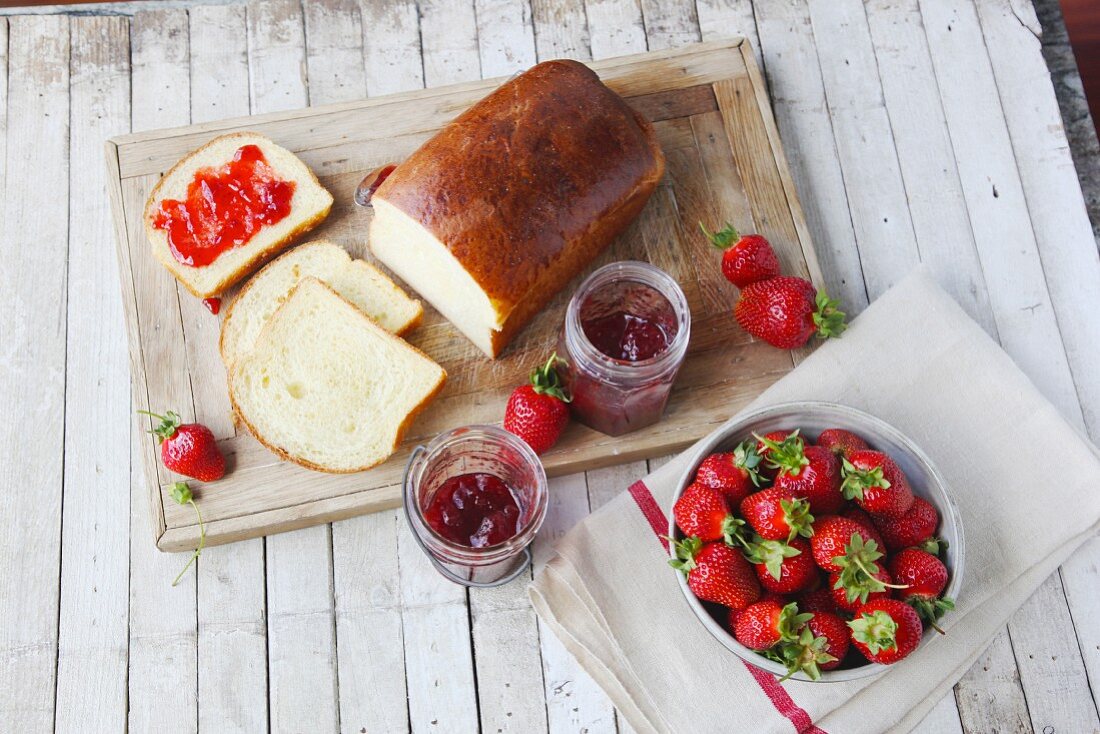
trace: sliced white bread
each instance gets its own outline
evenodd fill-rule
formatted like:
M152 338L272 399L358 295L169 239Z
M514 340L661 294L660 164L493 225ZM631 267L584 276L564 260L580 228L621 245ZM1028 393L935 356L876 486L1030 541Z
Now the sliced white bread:
M315 470L338 473L361 471L381 463L395 451L412 420L443 387L447 373L431 359L381 327L315 277L305 277L263 328L251 352L241 355L229 372L229 393L235 412L254 437L279 456Z
M254 132L241 132L219 136L178 162L152 190L144 211L145 228L154 256L194 295L203 298L217 295L239 281L302 234L312 229L328 215L333 202L331 194L323 188L311 170L292 153L264 136ZM260 148L268 164L279 178L296 183L289 214L277 223L263 227L241 246L224 251L209 265L194 267L180 263L171 252L166 231L155 227L153 221L162 201L166 199L186 200L188 187L199 169L221 166L231 160L239 148L251 144Z
M270 262L244 285L227 310L221 327L220 350L224 362L228 368L243 354L251 351L263 327L303 278L314 277L322 281L385 329L397 335L405 334L419 324L423 311L420 302L410 298L384 274L366 261L351 258L341 246L323 240L298 245Z

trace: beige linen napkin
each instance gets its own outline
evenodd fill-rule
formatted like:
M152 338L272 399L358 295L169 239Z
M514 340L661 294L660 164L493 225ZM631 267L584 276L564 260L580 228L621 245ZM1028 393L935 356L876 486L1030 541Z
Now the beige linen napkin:
M681 473L701 459L693 448L635 485L573 529L556 547L557 554L538 575L529 590L535 610L640 732L825 732L850 734L910 730L964 673L1016 609L1078 546L1096 532L1100 518L1100 459L1095 449L1069 426L993 341L921 270L869 306L841 339L829 341L755 401L750 408L794 400L824 399L863 409L891 423L924 449L942 472L961 513L965 534L966 566L956 611L944 618L947 636L935 639L878 677L845 683L777 682L776 677L746 664L711 637L688 608L654 527L660 527Z

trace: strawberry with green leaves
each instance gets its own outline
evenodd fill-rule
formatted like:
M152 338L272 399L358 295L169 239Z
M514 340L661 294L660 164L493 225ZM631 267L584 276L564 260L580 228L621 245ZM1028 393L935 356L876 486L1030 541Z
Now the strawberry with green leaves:
M916 548L908 548L900 551L890 559L889 568L895 580L906 584L907 588L899 593L899 597L914 608L919 617L943 635L943 630L939 627L938 622L945 612L955 609L952 599L941 597L949 576L947 568L939 558L923 550Z
M843 508L844 500L840 490L841 479L839 459L831 452L819 446L807 445L796 430L779 441L763 436L756 439L768 449L767 462L778 470L773 487L785 489L809 502L810 510L815 516L835 514Z
M779 348L790 349L801 347L815 334L820 338L837 337L846 329L845 314L839 310L837 301L831 300L823 290L816 292L812 283L800 277L778 276L751 283L743 288L734 309L734 315L739 324L751 335Z
M871 600L859 607L853 619L846 624L850 630L852 644L871 662L889 665L897 662L911 654L919 644L924 630L917 614L909 605L895 599L886 598Z
M906 476L896 462L885 453L872 450L864 450L851 453L842 463L843 482L840 488L845 499L853 500L863 509L875 517L899 518L909 511L914 501L914 496Z
M141 414L156 418L161 422L150 432L157 436L160 443L162 461L168 470L205 482L212 482L222 478L225 472L225 459L217 445L215 436L205 425L194 423L184 423L179 414L173 411L167 411L163 416L146 411L137 411Z
M709 241L716 247L723 250L722 265L722 272L727 279L739 288L744 288L752 283L780 275L780 265L772 247L765 237L758 234L740 235L728 221L722 230L711 233L701 221L700 228Z
M860 534L852 534L844 549L844 554L833 558L834 564L839 567L839 571L831 572L830 583L838 607L845 611L854 612L856 608L870 599L890 596L890 589L905 588L894 583L888 571L878 563L884 557L875 540L865 540Z
M807 588L817 580L818 570L814 562L809 544L806 540L796 537L787 543L780 540L767 540L757 537L746 554L747 560L753 564L758 579L765 590L773 593L788 595L797 593Z
M803 625L812 618L812 614L799 614L797 604L792 603L782 606L770 600L756 602L741 611L737 618L735 628L735 638L743 645L753 650L760 651L768 650L781 643L795 641Z
M922 497L915 497L911 507L905 514L897 518L875 517L874 521L886 545L887 551L894 552L909 547L920 546L931 543L925 549L938 555L940 543L935 543L934 536L939 523L939 514L935 507Z
M694 536L705 542L723 540L728 544L738 543L747 547L743 534L744 521L732 515L725 497L720 491L696 482L688 486L673 506L673 516L677 525L686 537Z
M875 543L870 532L859 523L840 516L826 516L817 519L814 524L814 533L810 540L811 548L815 561L820 568L829 573L840 573L846 565L839 564L837 559L843 559L850 553L849 548L856 546L861 552L867 547L868 541Z
M556 443L569 420L569 398L555 367L562 360L554 353L546 363L531 372L529 384L518 387L512 393L506 405L503 427L526 442L538 455L548 450Z
M731 452L713 453L702 461L696 471L695 481L718 490L724 494L731 507L737 507L745 497L756 490L760 483L759 471L761 460L754 442L746 441L741 443Z
M812 533L812 524L815 518L810 513L810 506L807 501L798 497L790 490L779 487L772 487L747 496L740 504L741 515L760 536L767 540L790 540L797 536L809 537Z
M847 654L850 646L849 630L843 619L832 613L819 611L814 613L801 630L797 640L782 647L781 660L788 668L788 677L799 671L803 672L812 680L819 680L821 672L837 668Z
M761 593L760 586L752 567L740 552L721 542L704 543L698 538L690 537L674 544L676 558L669 560L669 564L686 575L688 586L699 599L724 605L733 609L744 609L758 600Z

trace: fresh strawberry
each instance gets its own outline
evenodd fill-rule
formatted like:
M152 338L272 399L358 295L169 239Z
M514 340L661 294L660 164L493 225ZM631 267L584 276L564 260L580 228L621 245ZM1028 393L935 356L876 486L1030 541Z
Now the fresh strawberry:
M887 551L893 552L908 547L919 546L933 538L939 523L939 516L935 507L928 501L920 497L915 497L908 512L898 518L875 517L874 521L886 544Z
M700 228L713 245L724 251L722 259L722 272L727 279L739 288L743 288L752 283L780 275L780 267L777 257L766 238L758 234L740 235L732 225L727 222L723 229L711 234L700 221Z
M920 619L915 611L905 603L894 599L882 598L869 601L858 609L853 620L846 623L851 631L851 640L858 650L870 661L886 665L893 664L911 654L919 645L923 630Z
M225 460L217 445L214 435L206 426L196 423L182 423L181 417L175 411L167 411L163 416L146 411L138 411L161 421L159 425L151 431L160 441L162 463L171 471L206 482L216 481L225 475Z
M694 536L705 542L724 540L731 545L739 541L744 543L741 533L744 521L732 516L724 495L720 491L696 482L688 486L674 504L673 515L677 525L685 536Z
M792 601L787 597L783 595L765 590L757 600L757 602L769 601L777 604L781 607L785 606ZM731 634L735 634L736 628L736 622L743 610L730 608L727 616L728 628Z
M941 596L948 581L948 570L939 558L923 550L915 548L908 548L900 551L890 559L889 569L897 582L907 584L908 588L901 591L898 596L913 607L920 617L938 631L944 633L937 623L946 611L954 609L953 600Z
M869 568L873 571L873 575L869 577L861 573L856 575L855 581L851 581L841 574L836 573L830 574L829 583L834 601L837 609L853 614L859 606L871 599L890 597L892 593L888 585L892 585L892 578L888 571L880 565L875 565Z
M774 480L778 470L767 461L770 450L764 443L764 439L777 443L783 442L790 434L785 431L773 431L765 434L763 437L756 437L756 451L762 460L758 466L759 475L770 482ZM798 431L797 429L792 433L797 435Z
M817 446L807 446L796 431L779 442L764 437L757 439L768 448L767 462L778 469L774 486L789 490L796 496L807 500L814 515L826 515L838 513L844 505L844 499L840 491L840 463L836 456L827 449Z
M753 442L745 441L738 445L733 452L712 454L704 459L697 469L695 481L718 490L724 494L731 507L737 507L744 498L755 490L760 481L758 469L761 459Z
M859 523L840 516L825 516L816 520L814 524L814 533L810 540L813 556L818 566L829 573L839 573L846 565L838 562L846 557L851 549L863 551L867 548L867 541L874 542L869 531Z
M912 507L914 496L907 479L900 467L885 453L871 450L855 451L842 462L843 481L840 489L844 497L856 501L862 509L877 517L897 518L903 516Z
M759 583L752 567L740 552L721 542L703 544L699 538L690 537L675 544L677 558L669 560L670 565L686 574L689 587L698 598L737 609L743 609L758 600L761 592Z
M839 611L831 589L826 586L823 586L813 590L805 592L797 599L800 609L807 612L826 612L834 614Z
M816 580L818 572L809 544L803 538L795 538L788 543L777 540L765 540L759 537L751 545L746 557L753 565L761 585L765 590L780 594L792 594L802 591Z
M735 636L740 643L751 649L759 651L766 650L782 642L791 642L796 640L802 626L810 619L812 615L799 613L797 605L793 603L783 606L769 600L755 603L742 610L736 621Z
M821 672L837 668L847 654L850 644L849 630L843 619L836 615L826 612L815 612L802 629L796 642L784 645L782 652L783 662L788 666L788 676L800 671L804 672L812 680L818 680Z
M854 451L869 450L870 446L859 436L844 429L835 428L825 430L818 436L817 445L824 447L841 457L846 457Z
M838 310L838 303L828 298L824 291L815 293L814 286L803 278L778 276L769 279L752 283L743 288L734 310L735 319L750 334L779 348L790 349L802 347L814 333L823 338L839 336L845 328L844 313Z
M884 551L886 546L882 537L872 517L857 506L852 506L845 509L841 512L842 516L859 523L870 533L871 539L875 541L877 546L880 551Z
M765 540L789 540L799 535L809 537L812 533L813 515L809 514L809 504L806 500L797 498L793 492L779 487L772 487L750 495L741 502L740 509L741 514L753 529Z
M503 424L504 429L521 438L538 454L544 453L556 443L569 420L568 403L571 399L566 393L556 369L556 364L562 360L554 353L545 364L533 370L530 375L530 383L516 388L510 396L506 406Z

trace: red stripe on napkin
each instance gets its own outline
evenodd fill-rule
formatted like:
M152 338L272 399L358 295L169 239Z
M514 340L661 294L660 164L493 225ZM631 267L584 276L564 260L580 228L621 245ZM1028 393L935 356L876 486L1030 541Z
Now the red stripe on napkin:
M771 673L742 661L757 683L779 713L790 721L795 727L798 734L828 734L814 724L809 715L795 703L785 689ZM667 552L669 548L668 542L664 536L668 532L669 522L660 506L642 480L638 480L629 487L629 492L647 521Z

